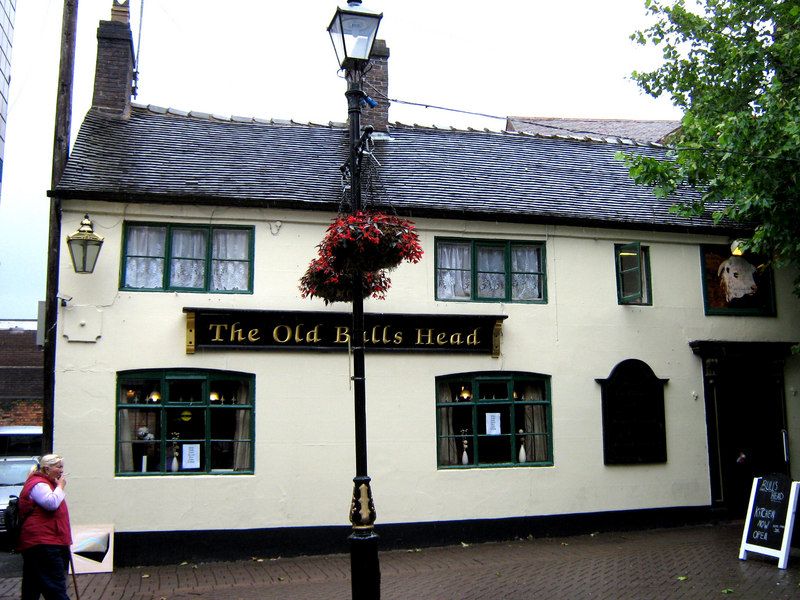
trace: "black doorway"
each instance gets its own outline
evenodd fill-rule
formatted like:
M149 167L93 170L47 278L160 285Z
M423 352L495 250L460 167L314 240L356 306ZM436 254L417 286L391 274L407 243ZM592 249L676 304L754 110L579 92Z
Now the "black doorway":
M744 518L753 478L774 473L789 474L789 467L785 436L784 360L792 344L776 343L709 342L692 342L691 347L703 360L704 380L709 457L710 479L713 507L723 511L733 518Z

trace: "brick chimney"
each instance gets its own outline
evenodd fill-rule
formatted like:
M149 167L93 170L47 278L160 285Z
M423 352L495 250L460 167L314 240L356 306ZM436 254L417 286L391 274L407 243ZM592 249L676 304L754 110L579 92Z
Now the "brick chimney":
M370 69L365 75L363 88L365 93L379 104L374 108L365 107L362 113L362 126L372 125L375 131L388 132L388 114L390 103L388 99L389 95L388 88L388 60L390 53L385 40L376 39L370 57Z
M129 0L112 0L111 21L100 21L97 33L98 47L92 108L109 115L124 118L129 118L134 68L134 52L130 25Z

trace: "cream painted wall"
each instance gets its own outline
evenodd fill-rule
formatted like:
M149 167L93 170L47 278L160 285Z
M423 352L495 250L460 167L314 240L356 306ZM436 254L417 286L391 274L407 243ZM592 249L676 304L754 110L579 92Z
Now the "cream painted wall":
M367 300L365 310L375 312L507 315L500 358L468 355L368 354L366 366L370 474L380 523L542 515L709 504L710 499L701 362L687 345L691 340L800 340L800 315L790 296L791 274L777 275L779 318L704 317L698 243L726 243L721 237L422 219L417 222L427 254L419 265L403 265L392 274L393 285L385 302ZM73 231L87 210L105 241L94 275L76 275L62 246L60 296L72 298L59 312L56 384L55 449L66 457L71 511L74 523L114 523L117 531L278 527L346 524L354 471L353 406L346 354L224 351L185 354L185 307L349 311L349 304L324 307L321 301L301 300L296 286L332 215L262 209L65 202L63 234ZM116 373L120 370L174 367L225 369L255 373L255 475L114 477ZM551 375L555 465L551 468L436 469L435 377L450 373L483 370L529 371ZM119 290L121 234L124 220L255 225L255 294L242 295L128 292ZM434 300L434 236L457 236L546 241L548 303L539 305L438 302ZM607 377L616 364L630 357L646 361L658 377L670 379L665 388L668 460L664 465L609 467L603 465L600 388L594 379ZM639 239L650 247L654 306L618 306L616 297L613 244ZM800 365L795 357L787 369L787 405L794 432L800 431ZM795 433L793 456L800 465L800 442Z

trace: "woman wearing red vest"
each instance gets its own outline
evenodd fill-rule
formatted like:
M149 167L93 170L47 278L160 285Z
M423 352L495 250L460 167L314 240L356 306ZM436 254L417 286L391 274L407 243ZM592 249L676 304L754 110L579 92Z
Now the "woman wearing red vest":
M66 483L63 471L63 458L53 453L41 457L38 464L29 475L19 496L20 514L23 521L17 550L23 555L22 600L39 600L41 594L47 600L68 600L66 575L70 556L70 547L72 543L70 522L64 490Z

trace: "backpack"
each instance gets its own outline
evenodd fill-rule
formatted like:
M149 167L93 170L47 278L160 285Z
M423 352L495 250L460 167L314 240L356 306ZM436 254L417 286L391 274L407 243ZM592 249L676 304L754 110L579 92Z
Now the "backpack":
M20 534L22 522L19 509L19 498L15 495L10 496L8 505L4 513L3 517L7 535L7 539L9 550L13 551L16 547Z

